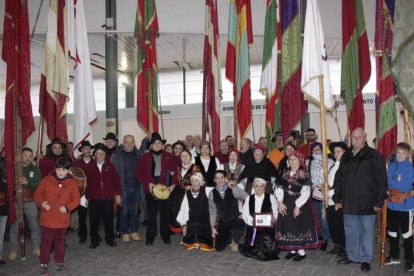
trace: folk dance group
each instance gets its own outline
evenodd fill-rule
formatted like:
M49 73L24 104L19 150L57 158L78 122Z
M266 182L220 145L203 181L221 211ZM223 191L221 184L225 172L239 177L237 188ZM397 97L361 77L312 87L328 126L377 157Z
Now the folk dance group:
M158 231L157 223L159 215L159 232L163 242L169 246L171 232L181 233L181 245L188 250L223 251L229 246L231 250L259 260L276 260L281 250L288 251L284 258L300 261L306 258L305 250L319 248L326 251L329 238L335 246L328 252L340 256L339 264L360 264L362 271L369 271L373 253L373 247L375 212L380 210L384 202L388 197L388 235L391 248L385 265L399 264L399 240L401 235L404 241L404 269L413 271L412 211L414 207L414 199L411 195L414 179L414 169L409 159L411 150L408 144L400 143L388 167L388 178L384 158L374 149L367 145L365 130L358 128L351 135L352 145L349 149L342 141L329 144L329 208L324 208L322 156L322 145L316 141L317 136L313 128L306 131L307 144L301 145L301 136L295 131L286 139L278 132L272 140L276 147L266 155L266 138L261 138L255 146L248 138L242 141L238 152L230 135L220 142L219 150L213 154L209 143L201 141L199 136L187 136L185 140L170 145L157 133L143 140L140 149L136 149L134 137L129 135L124 136L122 145L117 146L116 134L110 133L104 138L105 142L92 145L85 140L79 149L81 155L77 158L57 138L48 145L46 155L41 158L38 168L32 164L34 154L30 148L24 148L22 152L24 175L18 182L24 186L25 212L31 231L33 253L39 256L42 275L47 275L52 244L57 271L64 271L65 232L70 225L70 214L77 209L79 220L79 243L87 242L87 217L89 216L90 249L98 248L102 240L99 234L101 220L105 229L104 240L108 246L115 247L117 235L124 242L142 240L138 233L140 210L147 221L145 245L152 246ZM5 194L6 184L3 179L0 188L0 237L2 242L8 213ZM77 182L69 173L72 167L80 168L86 176L86 192L80 196ZM15 260L17 255L18 226L15 222L10 229L10 260ZM145 208L141 210L141 198L145 198ZM40 221L36 220L40 209Z

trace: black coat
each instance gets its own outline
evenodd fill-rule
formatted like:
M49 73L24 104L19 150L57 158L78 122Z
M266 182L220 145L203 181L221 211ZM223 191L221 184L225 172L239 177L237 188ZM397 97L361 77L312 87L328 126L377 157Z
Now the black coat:
M342 203L343 213L351 215L370 215L374 214L374 207L382 208L386 196L387 186L387 175L384 158L378 151L366 145L354 156L351 148L346 151L342 157L339 168L335 176L334 185L334 189L335 193L333 199L335 203Z

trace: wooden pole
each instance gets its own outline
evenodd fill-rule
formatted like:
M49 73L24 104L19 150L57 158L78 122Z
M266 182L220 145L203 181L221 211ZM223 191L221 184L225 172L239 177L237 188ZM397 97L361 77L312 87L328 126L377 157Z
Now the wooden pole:
M329 193L328 176L327 144L326 125L326 114L324 98L324 84L323 80L324 76L322 75L318 77L319 79L319 86L320 108L321 129L322 141L322 145L323 169L324 191L324 202L325 208L328 208L328 191Z
M238 138L238 130L239 128L238 123L237 106L238 99L237 96L237 92L234 86L233 90L234 98L233 106L234 118L234 144L236 149L240 148L239 147Z
M384 267L385 259L385 247L386 237L387 211L387 200L385 200L382 208L381 225L381 242L380 261L380 267L382 268Z
M153 115L152 98L153 94L152 87L152 80L151 73L152 72L148 71L145 73L146 75L148 86L148 92L147 90L148 98L148 109L149 123L148 130L150 136L153 132Z
M410 116L408 111L404 106L403 112L404 130L404 138L405 142L411 145L411 131L410 120Z
M38 141L38 143L36 153L36 166L40 166L39 165L40 160L43 155L43 136L44 120L42 116L40 116L39 123Z

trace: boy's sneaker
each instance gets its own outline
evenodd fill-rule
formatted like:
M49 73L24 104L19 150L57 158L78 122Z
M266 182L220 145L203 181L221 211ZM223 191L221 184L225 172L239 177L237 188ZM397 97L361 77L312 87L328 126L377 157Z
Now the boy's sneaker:
M409 261L406 261L404 266L404 270L407 271L412 271L414 270L413 267L413 263Z
M56 271L61 272L66 272L68 270L64 265L63 263L57 263L56 266Z
M49 276L48 265L46 264L41 264L40 267L40 275L47 276Z
M400 264L400 260L399 258L395 258L390 256L388 256L385 261L384 265L387 265Z

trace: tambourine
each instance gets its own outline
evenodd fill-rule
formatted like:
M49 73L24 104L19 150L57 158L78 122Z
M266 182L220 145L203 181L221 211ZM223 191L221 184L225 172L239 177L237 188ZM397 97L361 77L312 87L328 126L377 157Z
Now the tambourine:
M82 197L84 195L86 187L87 182L86 180L86 176L84 172L81 168L77 167L72 167L69 171L69 173L77 182L78 187L80 196Z
M166 200L168 199L170 195L170 191L168 187L166 185L159 183L155 185L152 190L153 197L159 200Z

